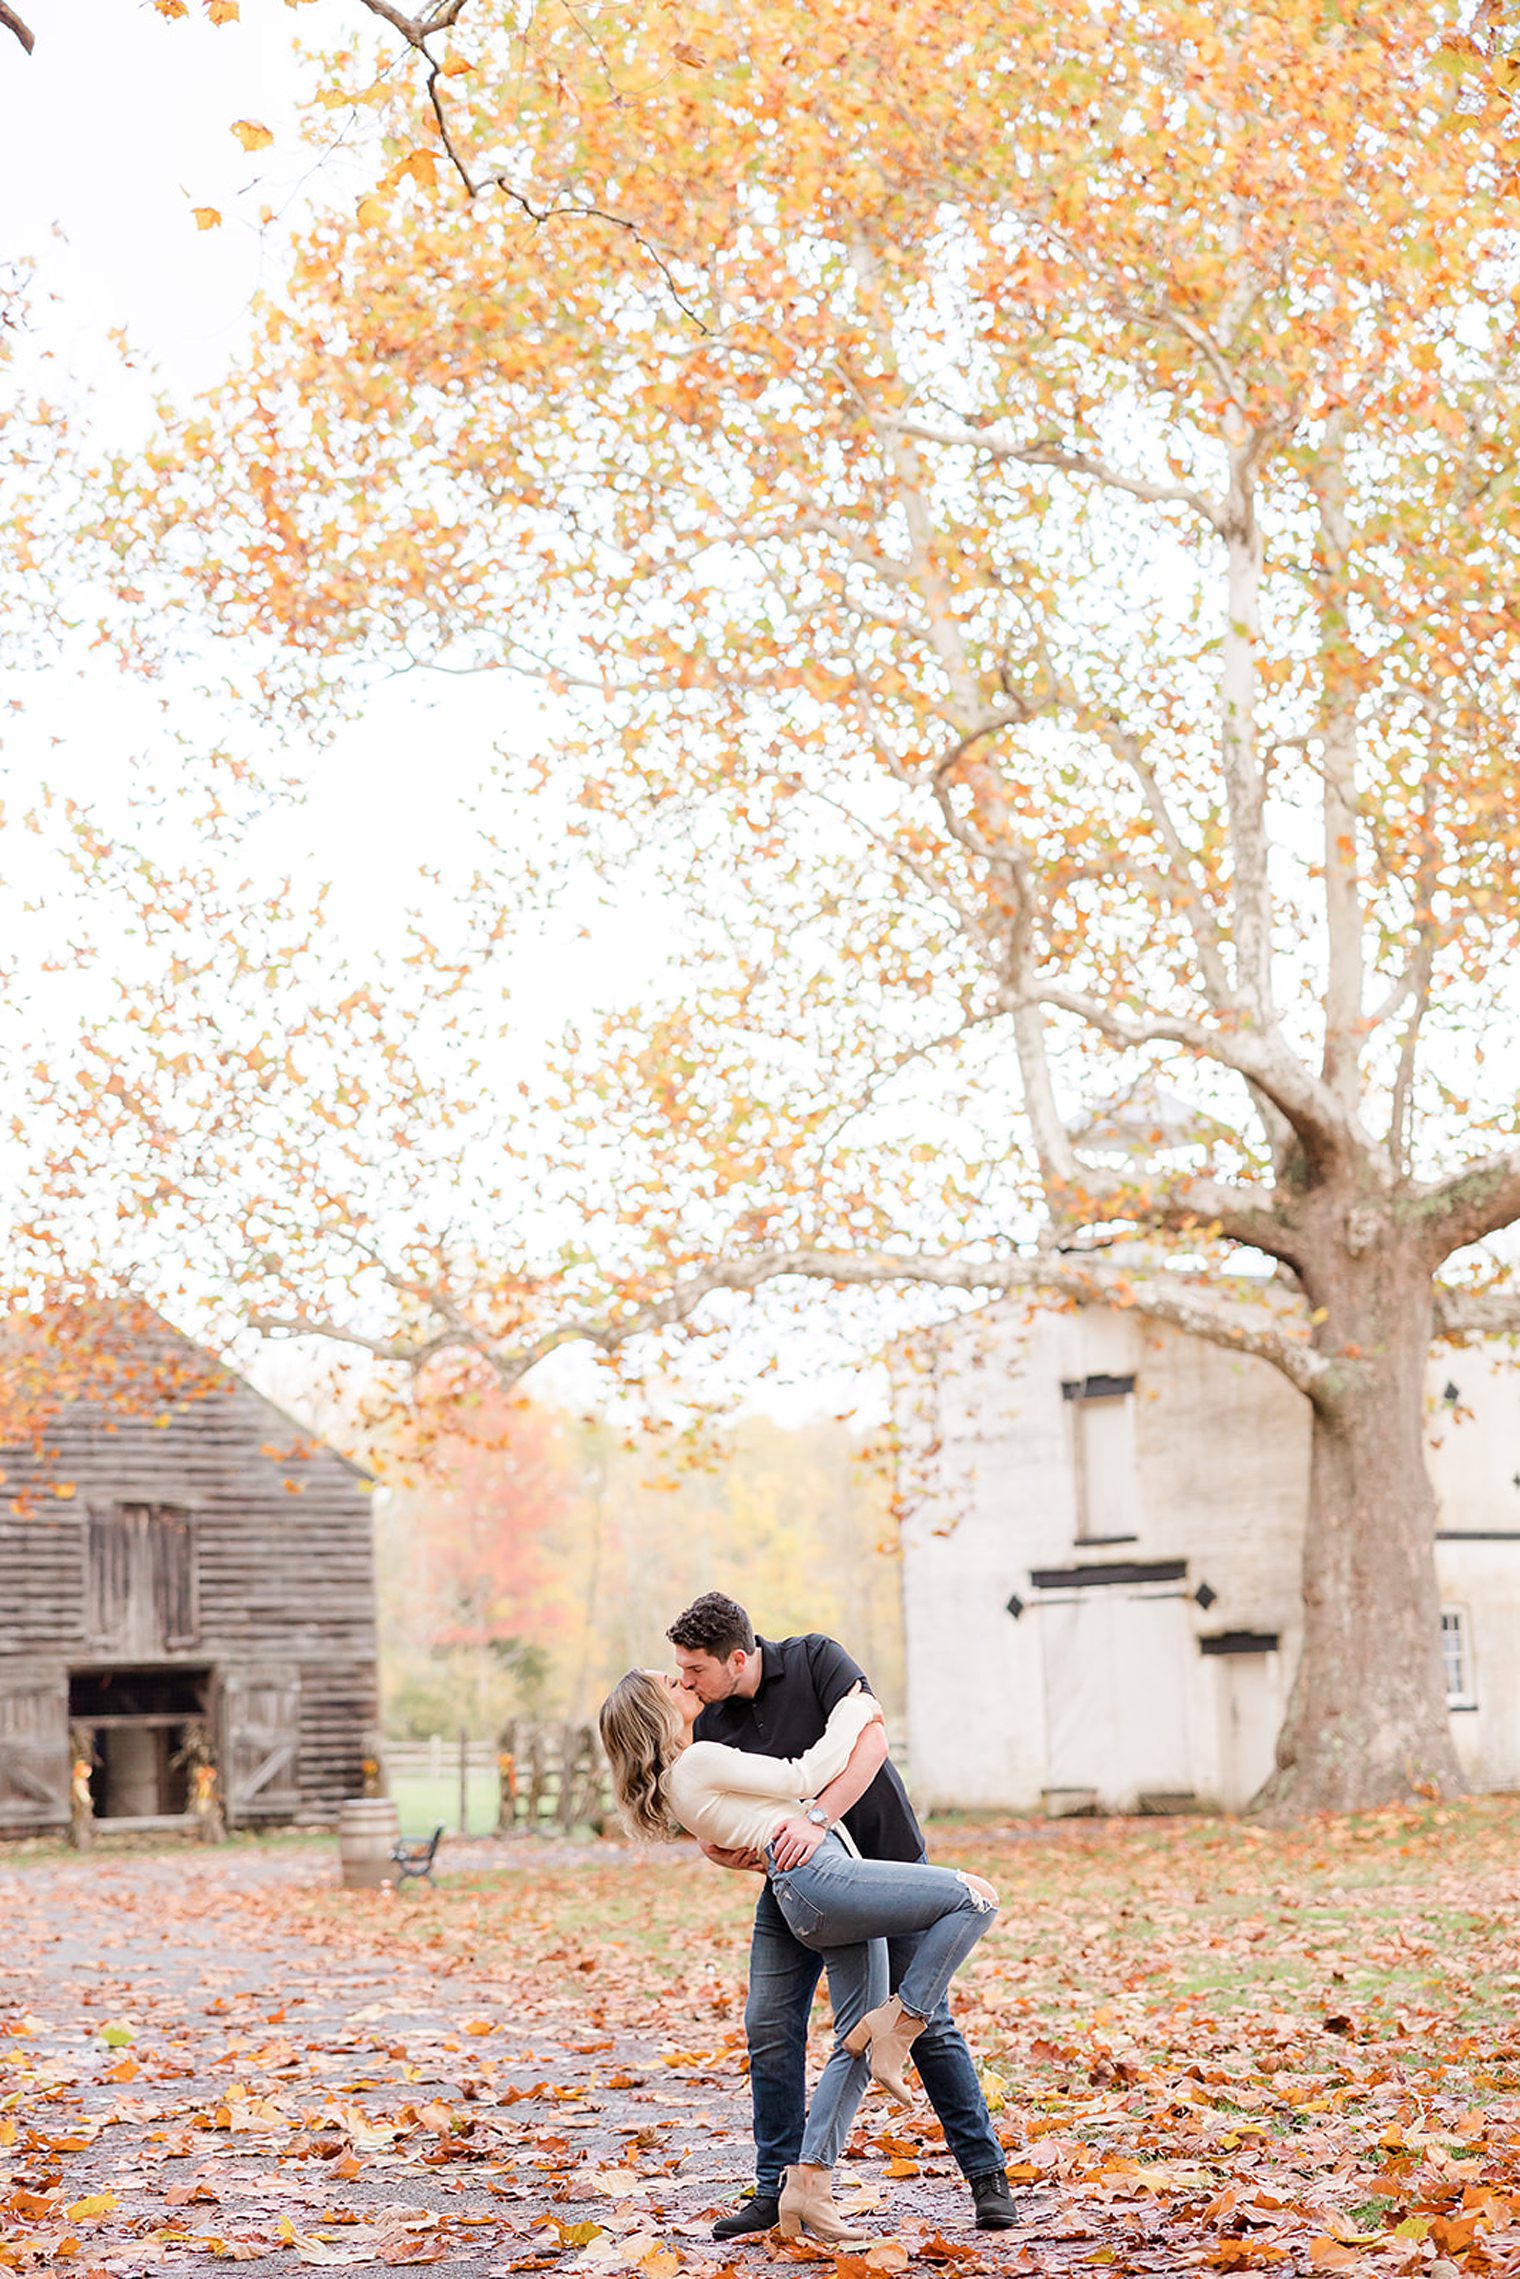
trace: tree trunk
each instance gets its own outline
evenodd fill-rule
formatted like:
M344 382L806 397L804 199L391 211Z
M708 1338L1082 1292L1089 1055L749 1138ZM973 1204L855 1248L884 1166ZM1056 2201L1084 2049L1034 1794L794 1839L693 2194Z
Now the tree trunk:
M1425 1464L1424 1393L1432 1314L1428 1264L1399 1243L1393 1226L1381 1217L1353 1250L1340 1241L1328 1272L1303 1276L1312 1302L1327 1311L1318 1336L1322 1351L1347 1358L1347 1369L1314 1404L1308 1514L1303 1557L1303 1639L1300 1659L1277 1748L1277 1767L1252 1808L1277 1820L1316 1810L1356 1810L1421 1795L1460 1793L1462 1785L1446 1709L1434 1549L1435 1503Z

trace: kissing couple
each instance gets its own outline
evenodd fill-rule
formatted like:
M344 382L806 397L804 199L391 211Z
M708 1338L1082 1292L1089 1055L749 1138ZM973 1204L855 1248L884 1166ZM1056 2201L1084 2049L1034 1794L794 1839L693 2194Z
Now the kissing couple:
M904 2105L914 2101L903 2074L909 2053L972 2194L978 2229L1006 2229L1016 2221L1003 2159L969 2051L947 2005L949 1980L996 1918L997 1894L983 1878L927 1864L922 1834L888 1750L880 1709L860 1669L838 1642L821 1634L758 1640L745 1609L720 1592L707 1592L669 1627L679 1671L630 1670L601 1707L600 1728L622 1817L634 1835L658 1841L689 1832L716 1864L763 1874L752 1939L746 2012L756 2162L754 2192L713 2226L716 2239L803 2231L837 2249L866 2245L833 2204L831 2176L870 2078ZM806 2040L812 1996L826 1968L836 2037L810 2105L806 2099Z

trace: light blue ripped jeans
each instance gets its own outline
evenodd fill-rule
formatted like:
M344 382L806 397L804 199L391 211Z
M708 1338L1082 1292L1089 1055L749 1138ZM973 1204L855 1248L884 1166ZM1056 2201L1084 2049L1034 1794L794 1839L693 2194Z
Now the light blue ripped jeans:
M770 1888L796 1941L824 1958L834 2019L835 2043L810 2103L799 2159L829 2169L838 2159L870 2075L866 2056L851 2056L842 2043L866 2012L885 2000L889 1991L887 1940L918 1933L916 1946L896 1991L905 2009L928 2021L939 2011L954 1973L995 1919L995 1907L974 1892L959 1872L926 1864L858 1858L832 1832L802 1866L780 1873L767 1857Z

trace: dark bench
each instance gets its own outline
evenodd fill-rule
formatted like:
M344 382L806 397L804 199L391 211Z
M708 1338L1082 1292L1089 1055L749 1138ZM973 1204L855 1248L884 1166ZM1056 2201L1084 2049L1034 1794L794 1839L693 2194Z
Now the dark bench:
M395 1881L398 1887L409 1878L431 1881L438 1846L445 1829L440 1823L429 1838L412 1840L404 1838L398 1840L392 1849L391 1858L396 1870Z

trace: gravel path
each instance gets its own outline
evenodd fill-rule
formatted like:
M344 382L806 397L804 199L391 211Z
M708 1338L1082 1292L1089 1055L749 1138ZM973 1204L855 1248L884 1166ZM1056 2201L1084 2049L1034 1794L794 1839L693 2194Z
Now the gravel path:
M290 1904L337 1880L332 1848L312 1844L77 1858L22 1857L0 1869L0 2203L8 2230L0 2267L131 2278L154 2271L208 2273L236 2260L258 2274L305 2265L377 2269L433 2260L481 2276L553 2265L594 2273L642 2268L647 2279L721 2267L710 2221L749 2179L748 2098L735 2055L672 2065L655 2044L577 2020L577 2005L559 2001L547 2020L522 2014L525 1955L509 1981L384 1938L391 1909L429 1907L428 1893L358 1898L338 1940L288 1920ZM934 2219L918 2223L919 2247L944 2223L946 2261L976 2257L969 2204L934 2161L921 2173ZM575 1846L454 1846L448 1866L507 1876L577 1859ZM879 2165L843 2174L841 2196L880 2206ZM774 2241L741 2255L751 2268L777 2252ZM887 2269L906 2259L896 2247L880 2253Z

